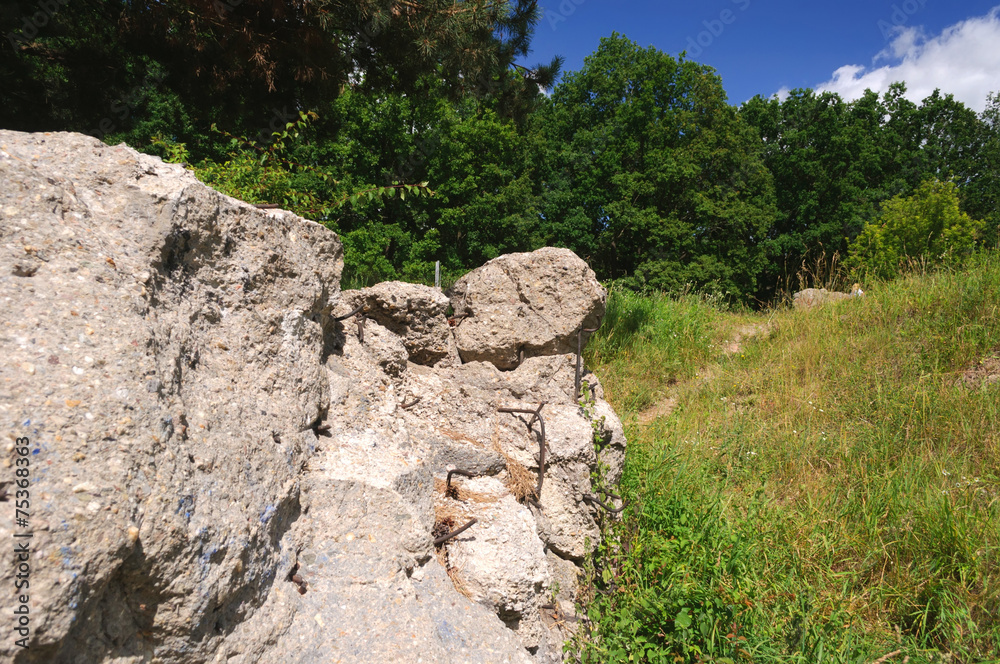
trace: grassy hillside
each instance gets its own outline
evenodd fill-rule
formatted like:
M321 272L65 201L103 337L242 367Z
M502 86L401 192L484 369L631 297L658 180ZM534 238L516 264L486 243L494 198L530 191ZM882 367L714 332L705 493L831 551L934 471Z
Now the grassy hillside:
M1000 662L1000 382L989 384L988 376L1000 373L1000 256L983 253L966 270L912 276L890 283L869 285L867 296L806 312L779 309L764 315L728 312L699 297L644 297L613 291L605 324L589 345L588 358L627 426L630 445L622 491L631 504L593 574L592 637L580 652L586 662L871 662L892 653L891 662Z

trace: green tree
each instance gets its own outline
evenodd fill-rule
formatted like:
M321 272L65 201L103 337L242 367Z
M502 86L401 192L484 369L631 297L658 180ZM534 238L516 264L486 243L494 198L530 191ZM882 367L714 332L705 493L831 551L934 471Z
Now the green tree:
M725 291L742 298L753 294L766 260L766 240L775 212L771 179L762 161L760 140L728 103L719 78L711 68L648 48L644 50L621 35L602 39L598 50L586 59L582 70L567 75L536 115L536 160L544 184L540 196L539 231L545 243L569 247L586 256L602 278L624 278L631 287L678 290L688 285Z
M542 246L535 234L537 216L534 179L525 139L514 123L504 121L491 109L477 109L471 103L451 111L446 122L442 123L439 146L428 159L427 179L434 183L436 195L425 204L417 226L434 232L435 246L428 244L423 247L425 260L442 260L445 268L452 272L470 269L504 253L529 250Z
M982 206L972 185L980 179L981 123L974 113L952 97L936 91L918 106L906 98L906 84L894 83L882 97L869 89L861 98L847 104L836 93L794 89L785 100L754 98L742 106L739 113L758 130L764 143L766 165L774 175L779 214L771 234L774 252L764 283L778 284L791 282L804 261L812 264L822 253L829 261L838 253L844 255L849 244L874 217L882 204L894 196L911 194L925 178L952 179L962 188L963 201Z
M886 202L876 221L867 225L851 245L847 265L861 272L884 278L893 278L912 261L921 261L931 265L959 261L973 251L984 225L960 210L958 189L954 183L928 179L910 197L897 196Z
M527 54L538 15L537 0L361 0L357 2L277 0L87 0L50 4L56 9L38 28L28 18L40 12L36 1L16 0L0 6L0 32L9 36L0 43L0 126L28 131L73 130L124 138L141 148L158 132L188 143L194 157L216 156L225 143L216 141L207 128L213 123L237 134L266 137L297 117L299 110L318 110L348 87L372 93L421 94L422 82L429 75L444 83L434 90L456 100L472 92L495 100L502 112L522 117L539 96L538 87L552 85L560 60L528 69L514 62ZM166 120L153 128L141 124L158 118Z
M526 142L515 121L503 119L484 102L471 96L455 104L433 93L412 97L395 92L375 96L349 89L328 105L320 116L304 114L265 148L233 136L225 159L198 161L196 170L205 182L245 201L277 204L324 223L340 234L345 244L345 282L356 285L401 278L424 282L433 277L433 261L442 260L446 280L503 253L537 248L535 196ZM434 196L412 196L427 191L420 183L432 188ZM427 87L441 84L429 79Z
M765 278L765 300L773 293L773 287L791 280L805 261L818 260L821 253L830 259L837 253L846 253L847 244L874 215L875 203L881 200L881 188L892 167L890 148L878 141L886 110L876 94L869 92L853 104L847 104L834 92L815 93L810 90L793 90L785 100L754 98L741 107L740 114L759 131L764 145L765 162L774 177L779 216L771 230L772 248L771 262Z
M492 101L470 96L454 104L441 96L423 102L405 95L389 94L378 97L349 91L332 106L337 139L326 147L321 162L342 164L341 186L358 187L369 181L385 184L428 182L436 195L418 199L379 199L339 211L330 221L332 227L343 234L348 250L356 240L374 249L375 238L380 238L383 256L393 271L379 271L378 277L426 280L433 274L433 261L441 260L446 278L465 272L502 253L538 248L534 233L535 185L524 137L517 123L500 115ZM348 251L348 274L362 266L354 264Z
M972 216L983 220L986 225L983 241L994 247L1000 240L1000 93L989 94L987 106L979 117L980 146L979 151L974 157L976 168L969 176L969 180L964 189L964 208Z

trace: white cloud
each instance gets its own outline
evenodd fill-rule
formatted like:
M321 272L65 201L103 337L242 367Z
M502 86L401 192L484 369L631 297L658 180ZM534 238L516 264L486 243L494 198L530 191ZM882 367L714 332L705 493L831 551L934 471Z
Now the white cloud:
M832 90L848 100L859 98L867 88L884 93L892 82L903 81L907 85L907 98L918 103L939 87L944 95L950 93L957 99L978 112L985 108L988 93L1000 90L1000 5L984 16L971 18L946 28L939 36L927 37L919 27L895 27L891 43L873 59L872 66L846 65L836 70L831 79L817 86L817 91Z

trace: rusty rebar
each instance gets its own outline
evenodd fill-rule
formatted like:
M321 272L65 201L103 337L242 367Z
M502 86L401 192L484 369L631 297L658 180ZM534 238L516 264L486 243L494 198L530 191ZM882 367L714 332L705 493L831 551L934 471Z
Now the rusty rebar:
M332 320L337 321L342 321L347 319L358 314L363 310L365 305L361 303L358 307L347 314L342 316L336 317Z
M298 592L303 595L307 593L308 582L304 580L302 576L298 574L299 568L299 564L295 563L293 567L290 571L287 579L296 585Z
M578 339L576 359L575 379L574 388L574 400L578 401L580 398L582 371L582 349L583 345L582 340L583 333L594 333L600 328L600 324L597 328L590 329L581 327L578 333Z
M539 458L539 470L538 481L536 491L536 496L540 499L545 468L546 448L544 420L541 415L541 410L547 402L541 402L535 410L520 408L498 408L498 412L513 413L523 413L533 415L532 419L527 423L529 431L535 419L539 419L540 427Z
M476 474L458 469L454 469L447 472L446 484L446 488L450 490L451 484L451 479L452 475L459 475L468 478L475 478Z
M445 535L439 537L434 540L434 545L437 546L460 534L478 522L475 517L463 526Z
M364 330L366 318L362 313L358 313L355 317L357 328L357 332L359 343L363 343L364 335Z
M626 501L621 507L616 509L610 507L599 500L594 495L588 494L583 495L583 501L598 505L611 514L616 514L620 513L629 505Z
M456 327L463 320L468 317L470 317L470 313L462 313L460 314L456 314L446 319L450 327Z

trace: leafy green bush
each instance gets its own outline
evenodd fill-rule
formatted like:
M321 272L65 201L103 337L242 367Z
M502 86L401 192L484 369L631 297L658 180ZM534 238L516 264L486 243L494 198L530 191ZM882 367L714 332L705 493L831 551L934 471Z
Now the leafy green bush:
M925 182L909 197L897 196L886 202L875 222L868 224L852 244L847 265L861 273L882 278L894 278L909 263L938 264L956 262L970 254L983 230L984 223L973 219L959 209L958 189L954 183L930 179Z

